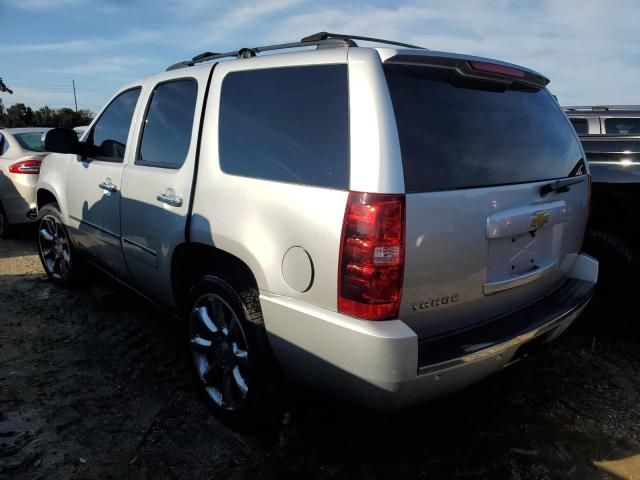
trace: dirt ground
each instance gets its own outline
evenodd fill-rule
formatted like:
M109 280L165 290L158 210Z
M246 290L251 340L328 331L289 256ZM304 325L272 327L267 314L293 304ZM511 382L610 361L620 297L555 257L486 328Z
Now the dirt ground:
M182 331L176 323L141 300L113 286L97 274L75 292L54 287L43 277L30 230L11 240L0 240L0 477L15 479L176 479L399 478L586 479L597 478L640 478L640 361L639 336L630 323L613 323L613 314L600 320L584 318L551 347L478 385L450 397L399 413L369 412L331 402L315 394L302 392L294 398L278 431L268 435L244 437L230 431L213 418L199 398L186 366L186 353L180 340Z

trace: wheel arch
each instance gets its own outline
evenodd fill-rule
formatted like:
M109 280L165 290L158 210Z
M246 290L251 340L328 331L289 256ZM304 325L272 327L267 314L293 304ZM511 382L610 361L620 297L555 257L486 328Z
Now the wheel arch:
M36 200L37 208L39 209L46 205L51 203L55 203L59 205L59 201L56 195L49 188L43 187L39 187L36 192Z
M227 252L207 244L192 242L187 242L179 245L175 248L171 263L171 278L173 294L177 308L181 311L189 290L202 275L209 274L217 275L223 278L236 288L241 289L249 287L259 288L256 277L248 265L241 259Z

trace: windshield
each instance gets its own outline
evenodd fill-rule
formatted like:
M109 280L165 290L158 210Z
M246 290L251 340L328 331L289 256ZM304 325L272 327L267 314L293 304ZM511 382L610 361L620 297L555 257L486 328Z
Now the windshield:
M547 90L520 86L505 86L494 82L462 80L454 71L440 68L403 65L384 65L385 72L395 113L404 168L405 188L407 192L422 192L530 182L571 176L583 162L579 143L570 124Z
M23 149L32 151L37 152L44 152L44 151L41 145L41 139L43 132L30 132L26 133L17 133L13 135Z

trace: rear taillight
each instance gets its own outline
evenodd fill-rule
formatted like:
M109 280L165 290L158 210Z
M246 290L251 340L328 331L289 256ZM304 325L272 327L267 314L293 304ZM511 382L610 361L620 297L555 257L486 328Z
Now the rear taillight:
M9 172L19 174L39 174L42 161L40 159L28 157L25 157L14 163L9 166Z
M473 61L468 61L469 65L471 69L476 71L514 77L524 78L525 75L523 71L513 68L497 64L485 62Z
M405 244L405 195L350 192L346 207L341 242L338 285L338 311L354 317L370 320L383 320L397 317L400 305L403 275Z

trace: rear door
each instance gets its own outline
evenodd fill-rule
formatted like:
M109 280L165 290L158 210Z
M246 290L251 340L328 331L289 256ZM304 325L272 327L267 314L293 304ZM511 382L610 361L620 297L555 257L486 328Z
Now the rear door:
M136 133L137 147L132 160L124 170L121 211L122 223L123 246L126 262L136 287L156 299L169 305L173 296L170 279L172 257L176 245L185 241L185 231L193 182L200 117L210 69L197 69L182 77L150 80L147 86L150 95L145 100L144 117Z
M402 156L406 197L406 251L404 285L400 316L422 337L462 328L520 308L542 297L561 284L581 245L587 218L588 184L582 149L569 122L546 89L514 81L496 81L495 75L462 77L455 69L387 63L384 68L395 113ZM575 182L560 193L541 187L568 177L575 177Z

